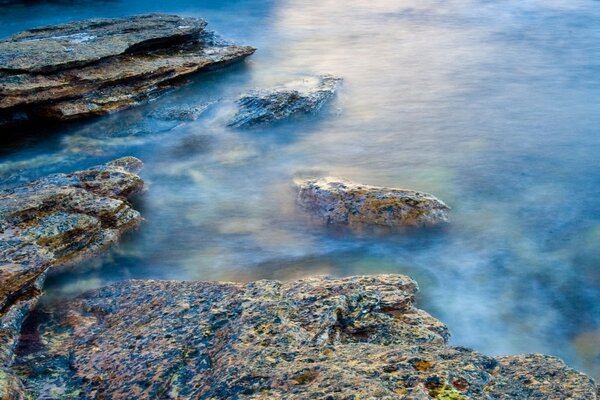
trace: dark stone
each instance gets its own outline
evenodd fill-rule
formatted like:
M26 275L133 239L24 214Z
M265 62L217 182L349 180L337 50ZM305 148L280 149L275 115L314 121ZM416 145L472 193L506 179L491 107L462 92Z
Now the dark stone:
M256 90L244 95L237 101L238 111L228 125L234 127L248 127L254 125L282 120L297 114L316 112L334 95L338 84L342 79L330 76L318 77L290 83L285 87L266 90Z

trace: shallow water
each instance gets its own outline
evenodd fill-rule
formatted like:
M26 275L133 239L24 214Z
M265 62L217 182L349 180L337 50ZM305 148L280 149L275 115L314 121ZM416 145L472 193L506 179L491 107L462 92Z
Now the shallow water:
M126 155L136 155L146 163L142 174L149 188L134 201L146 219L142 226L111 251L75 270L55 275L47 282L48 299L56 299L126 278L152 278L244 281L266 278L289 279L320 273L339 275L391 272L409 274L421 284L420 306L446 323L453 334L452 344L469 346L491 355L536 352L554 354L595 377L600 377L600 47L600 9L594 0L486 1L348 0L216 1L178 1L41 2L22 6L1 6L0 37L35 26L83 18L160 11L205 17L212 28L228 39L259 48L247 62L197 77L147 105L91 121L55 128L37 128L32 132L4 132L0 153L0 187L12 186L52 172L67 172ZM452 222L447 228L395 234L357 234L316 225L295 207L291 181L297 175L326 173L369 184L407 187L433 193L452 206ZM225 129L228 102L250 88L269 87L324 72L345 78L336 98L318 114L250 130ZM150 118L153 111L179 105L219 101L225 106L211 107L199 120L178 125Z

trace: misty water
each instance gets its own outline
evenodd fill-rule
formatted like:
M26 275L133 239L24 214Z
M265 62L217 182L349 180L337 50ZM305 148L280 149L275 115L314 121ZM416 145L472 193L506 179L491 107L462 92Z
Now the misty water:
M129 154L144 160L147 189L133 201L146 221L108 252L73 269L56 273L47 281L47 301L59 300L113 282L131 278L246 281L258 279L290 279L317 274L346 275L402 272L418 280L421 290L417 304L447 324L452 334L451 344L467 346L491 355L540 352L561 356L568 364L600 378L600 30L600 2L591 0L468 1L366 0L182 1L59 1L0 7L0 37L37 26L93 17L108 17L155 11L202 17L224 38L259 49L246 62L190 78L187 83L142 106L105 117L59 127L36 127L2 132L0 152L0 186L4 189L53 172L70 172ZM433 193L452 207L451 222L445 229L359 233L318 225L297 208L291 183L295 176L327 174L346 178L362 183L414 189ZM271 87L325 73L345 78L335 98L318 113L251 129L229 129L225 125L230 102L249 89ZM181 123L158 121L151 113L171 107L209 103L213 104L197 121Z

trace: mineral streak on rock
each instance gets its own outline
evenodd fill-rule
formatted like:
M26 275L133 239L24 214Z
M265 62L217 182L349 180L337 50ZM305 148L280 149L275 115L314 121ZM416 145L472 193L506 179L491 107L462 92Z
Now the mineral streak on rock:
M343 224L352 226L375 225L390 227L411 226L428 226L448 222L449 208L446 204L432 195L427 193L410 190L380 187L357 184L343 179L332 177L324 177L313 179L297 179L295 183L298 193L297 201L303 207L313 212L327 223L334 224Z
M206 22L200 19L157 14L125 18L80 21L22 32L0 43L0 110L5 120L16 120L15 115L65 120L109 113L137 104L173 85L177 79L199 71L218 67L241 60L256 51L252 47L232 45L217 38L213 33L204 31Z
M161 281L127 281L95 291L45 311L49 317L37 327L43 348L20 353L16 366L33 398L85 399L99 398L126 399L381 399L596 399L596 386L592 380L553 357L533 355L492 358L465 348L447 346L448 331L444 325L413 305L417 286L411 279L400 275L378 275L338 279L319 277L292 282L260 281L247 284Z
M20 385L6 370L12 362L13 354L21 324L42 292L42 283L49 268L74 262L95 253L116 240L121 233L140 222L140 214L128 204L127 197L141 189L144 183L136 174L143 163L132 157L125 157L100 166L68 174L55 174L35 181L27 185L0 192L0 398L19 398L17 393L12 390Z
M252 91L242 97L237 101L238 111L228 125L234 127L246 127L258 124L272 122L284 119L296 114L315 112L319 110L335 93L337 86L341 79L333 76L325 75L309 79L298 82L291 82L285 87L273 89Z

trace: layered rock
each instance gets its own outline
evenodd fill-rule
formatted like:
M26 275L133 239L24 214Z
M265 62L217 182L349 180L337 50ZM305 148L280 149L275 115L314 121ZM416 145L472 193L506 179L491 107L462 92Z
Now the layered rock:
M417 286L410 278L397 274L336 279L321 277L292 282L260 281L247 284L161 281L127 281L89 293L68 303L46 309L38 315L40 324L25 334L16 366L33 398L74 398L151 399L164 398L191 399L549 399L597 399L597 387L590 378L569 368L557 358L540 355L489 357L465 348L447 346L448 331L443 324L413 305Z
M136 104L174 84L177 79L202 70L211 69L241 60L254 52L255 48L232 45L218 39L213 33L205 31L206 22L201 19L159 14L151 14L125 18L87 20L34 29L20 33L0 42L0 111L6 119L43 117L51 119L66 120L116 111Z
M254 125L281 120L297 114L316 112L334 95L338 84L342 79L327 75L298 81L290 82L286 86L279 88L252 91L242 96L237 102L238 110L228 125L234 127L248 127Z
M357 184L343 179L332 177L324 177L313 179L297 179L295 183L298 193L297 201L303 207L309 210L327 223L360 226L375 225L389 227L414 226L428 226L448 222L449 207L445 203L430 194L411 190L381 187Z
M56 174L35 181L27 185L0 192L0 400L4 390L6 398L20 398L12 391L19 386L18 381L6 371L10 364L22 322L42 292L42 284L49 268L68 264L92 255L116 240L120 234L133 227L140 221L140 214L129 206L127 197L139 191L144 183L136 174L143 164L133 157L126 157L106 164L69 174Z

